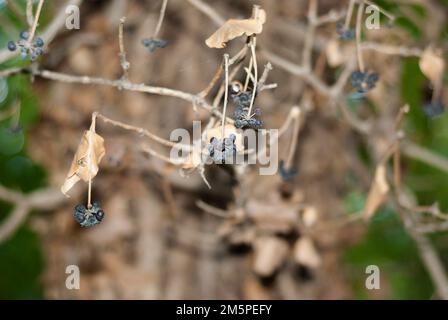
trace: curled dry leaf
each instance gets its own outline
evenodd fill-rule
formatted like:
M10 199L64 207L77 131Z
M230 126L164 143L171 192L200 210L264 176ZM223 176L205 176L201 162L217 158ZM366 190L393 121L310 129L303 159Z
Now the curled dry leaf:
M314 225L317 222L318 218L318 212L316 208L312 206L307 206L303 211L302 215L302 219L303 223L306 227L310 227Z
M104 139L100 136L92 129L85 131L73 160L65 181L60 190L66 195L69 190L80 180L87 182L95 177L99 169L98 165L105 154Z
M313 269L319 267L321 264L321 258L314 245L314 242L308 237L300 237L296 242L294 246L293 253L294 258L297 264Z
M233 19L227 20L218 30L209 37L206 41L207 46L211 48L224 48L227 42L235 38L239 37L243 35L249 36L261 33L264 24L266 20L266 14L264 10L256 7L253 12L251 19L241 19L243 20Z
M346 51L345 53L341 48L340 43L337 39L333 39L328 42L328 43L325 50L327 58L328 64L332 67L336 67L342 65L347 59Z
M421 57L419 62L419 66L422 72L434 85L438 85L442 79L445 65L444 61L440 54L430 47L427 47L424 51Z
M287 242L284 240L274 236L263 236L256 239L254 247L254 255L255 253L253 269L256 274L262 277L268 277L272 275L284 262L288 254L289 248Z
M380 206L385 202L389 188L386 177L386 169L384 164L377 166L374 180L372 183L368 196L364 210L363 214L365 219L368 219L372 217Z

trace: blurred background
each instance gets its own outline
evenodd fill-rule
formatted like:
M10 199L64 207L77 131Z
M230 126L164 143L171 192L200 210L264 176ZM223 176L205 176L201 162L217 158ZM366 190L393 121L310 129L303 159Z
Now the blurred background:
M261 109L266 128L280 128L293 105L300 105L305 112L293 165L298 173L292 180L282 181L280 176L259 176L256 168L249 169L243 177L227 166L209 166L205 173L212 186L209 190L197 172L186 178L180 176L177 169L141 152L140 145L146 138L98 122L97 131L105 140L106 153L93 184L92 200L100 202L107 216L101 224L89 229L81 228L72 217L73 207L86 201L86 183L79 183L67 199L59 192L84 130L89 129L92 112L97 111L111 118L144 128L166 139L174 128L192 128L193 119L207 120L210 114L180 99L121 90L110 87L63 83L23 74L0 78L0 225L14 228L0 243L0 299L391 299L425 299L438 298L433 280L422 262L421 252L389 201L368 222L360 218L376 167L375 141L357 133L337 110L328 108L327 99L297 76L273 63L274 69L269 73L268 83L277 83L277 89L260 92L256 103ZM204 42L218 26L189 0L169 0L159 37L169 41L169 46L151 53L141 43L142 39L151 37L159 16L162 0L80 0L81 30L60 30L33 67L71 74L118 79L122 72L119 61L118 28L120 18L126 16L124 35L131 81L196 93L208 86L226 51L234 55L243 45L235 40L222 50L208 48ZM378 86L363 100L349 99L352 89L348 82L344 90L349 110L363 119L393 119L402 105L408 103L411 109L403 124L407 139L444 159L448 156L448 119L445 114L433 119L426 116L422 107L431 98L431 84L419 69L419 56L390 55L374 51L365 51L366 66L380 75ZM387 18L381 16L381 30L364 30L363 40L424 50L430 44L447 52L447 0L374 1L397 17L392 27L386 27ZM267 12L267 21L257 41L259 51L266 50L300 65L306 27L308 1L288 0L233 1L204 1L225 19L250 17L253 4L259 4ZM422 207L438 202L442 211L448 211L448 177L445 162L436 167L403 155L403 186ZM335 21L318 27L312 58L314 73L327 84L335 83L344 65L329 65L327 45L337 38ZM8 41L18 39L21 31L27 29L25 0L10 1L0 0L0 47L4 54ZM437 228L426 235L444 267L448 268L448 226L436 218ZM37 33L42 34L66 3L62 1L45 1ZM332 11L343 20L349 1L319 0L319 16ZM366 290L366 268L376 264L381 270L381 290ZM67 265L78 265L81 273L80 290L68 290L65 285ZM14 57L0 60L0 70L31 66L29 61ZM36 193L45 204L31 205L11 224L11 215L19 203L33 203ZM291 138L291 132L279 141L280 158L286 157ZM259 53L259 70L270 60ZM232 218L215 216L209 211L232 214ZM166 148L154 146L159 152L167 154ZM245 79L242 70L235 79ZM212 102L216 89L207 100Z

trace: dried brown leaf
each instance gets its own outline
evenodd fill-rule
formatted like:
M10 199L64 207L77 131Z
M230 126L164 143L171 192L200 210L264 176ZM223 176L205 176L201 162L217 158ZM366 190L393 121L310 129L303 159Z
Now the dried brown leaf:
M445 63L443 59L440 54L430 47L427 47L424 51L420 59L419 64L421 70L424 75L435 85L439 84L443 76L444 69L445 67Z
M211 48L224 48L227 42L235 38L239 37L243 35L249 36L261 33L266 19L266 12L262 9L255 9L253 16L249 19L241 19L243 20L233 19L227 20L218 30L209 37L206 41L207 46Z
M314 245L313 240L308 237L300 237L296 242L294 246L293 253L294 258L296 262L300 265L313 269L319 267L321 264L321 258Z
M60 190L66 195L69 190L80 180L87 182L95 177L99 169L98 165L105 154L104 139L91 129L86 131L85 131L73 160L65 181Z
M289 248L287 242L284 240L274 236L263 236L256 239L254 246L255 252L253 269L256 274L263 277L267 277L273 274L284 262L288 254Z
M383 205L387 197L387 194L390 188L389 187L386 176L386 168L384 164L377 167L374 179L371 186L366 203L363 214L365 219L368 219L372 217L381 205Z
M326 47L325 53L326 53L328 64L332 67L336 67L342 65L347 59L346 53L341 49L340 43L338 40L334 39L329 41Z

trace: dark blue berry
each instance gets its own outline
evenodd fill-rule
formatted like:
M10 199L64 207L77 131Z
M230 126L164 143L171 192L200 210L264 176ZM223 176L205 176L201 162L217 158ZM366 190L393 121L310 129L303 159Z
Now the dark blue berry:
M9 51L15 51L17 48L16 44L14 43L16 42L10 41L9 41L7 45Z
M254 116L258 117L261 116L261 111L259 108L255 108L253 116L248 114L251 101L252 97L252 93L250 91L246 91L241 93L232 95L232 99L236 106L233 116L234 120L235 120L234 124L236 128L240 129L247 128L257 129L261 128L263 123L261 120L254 118Z
M29 32L25 30L26 31L22 31L20 34L20 38L24 40L28 40L29 36Z
M376 84L379 79L379 75L378 74L373 72L371 73L368 72L354 71L351 76L351 83L354 88L359 92L361 93L365 93L374 88L375 88Z
M142 44L146 47L147 47L150 52L154 52L156 49L160 48L164 48L170 43L166 40L160 39L147 38L149 39L144 39L142 40Z
M91 208L87 208L83 205L77 205L74 210L73 214L76 221L83 227L91 227L100 223L103 219L105 215L104 211L101 208L99 204L95 202Z
M232 161L236 155L236 144L235 146L236 137L233 133L227 138L221 140L214 137L210 140L210 144L207 146L209 153L210 158L217 164L221 164L230 163L231 159Z
M82 223L84 222L85 218L86 207L84 205L78 204L74 209L73 215L76 221L81 224Z
M43 49L39 47L34 49L34 53L38 56L42 55L43 53Z
M41 37L37 37L35 41L35 46L38 47L42 47L44 46L44 42L42 38Z
M355 37L355 30L350 28L346 28L343 22L339 21L336 25L336 31L338 34L341 40L348 41L353 40Z
M288 181L294 178L298 173L296 169L292 168L285 168L285 164L283 160L280 160L279 165L279 174L281 177L283 181Z
M27 50L27 49L23 47L21 48L21 52L20 54L22 59L26 59L27 55L28 55Z
M436 101L434 102L428 103L423 106L423 110L427 117L428 116L430 118L435 118L443 114L445 110L444 111L444 106L441 101Z

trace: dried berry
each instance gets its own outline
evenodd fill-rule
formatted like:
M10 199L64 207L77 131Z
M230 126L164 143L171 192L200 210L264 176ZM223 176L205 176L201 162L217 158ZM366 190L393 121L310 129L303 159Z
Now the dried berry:
M142 44L146 47L147 47L150 52L154 52L156 49L160 48L164 48L170 43L166 40L160 39L147 38L149 39L144 39L142 40Z
M254 114L248 115L250 104L252 97L252 93L247 91L239 94L232 94L232 99L236 106L235 112L234 113L235 127L239 129L248 128L257 129L262 128L263 124L262 120L255 118L261 116L261 111L258 107L254 110Z
M428 103L423 106L423 110L426 115L430 118L435 118L443 114L444 112L444 106L441 101L433 101L435 102Z
M369 72L354 71L351 76L351 83L354 88L360 93L365 93L372 89L376 86L377 81L379 80L379 76L378 74L373 72L369 73Z
M346 28L344 24L342 21L338 21L336 25L336 31L339 36L341 40L348 41L353 40L355 37L355 30L347 27Z
M103 219L105 214L98 203L94 202L91 208L86 208L86 206L79 204L74 209L73 215L76 221L83 227L91 227L100 223Z
M279 174L281 177L283 181L288 181L294 178L298 173L296 169L292 168L285 168L285 162L282 160L280 160L279 165Z
M214 137L210 139L210 143L208 146L208 150L210 158L216 163L222 164L229 163L233 163L236 155L236 144L235 146L236 136L232 133L228 138L220 139Z

